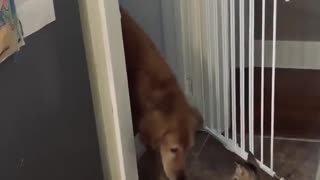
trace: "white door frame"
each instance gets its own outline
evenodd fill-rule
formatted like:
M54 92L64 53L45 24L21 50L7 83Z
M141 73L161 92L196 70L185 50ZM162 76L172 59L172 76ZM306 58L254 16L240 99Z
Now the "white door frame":
M132 125L131 114L129 99L128 88L122 37L119 6L118 0L79 0L79 6L85 46L94 107L99 144L103 170L105 180L138 180L136 157Z

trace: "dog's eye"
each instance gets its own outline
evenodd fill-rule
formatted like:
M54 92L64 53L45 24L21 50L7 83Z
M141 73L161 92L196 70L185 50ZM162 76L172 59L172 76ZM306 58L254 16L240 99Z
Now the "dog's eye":
M172 148L169 150L173 153L177 153L178 152L178 148Z

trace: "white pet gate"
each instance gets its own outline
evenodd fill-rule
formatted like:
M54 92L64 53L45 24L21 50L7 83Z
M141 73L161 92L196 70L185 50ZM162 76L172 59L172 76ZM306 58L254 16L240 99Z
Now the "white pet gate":
M277 0L268 0L273 2L273 7L272 12L266 12L272 15L273 27L272 47L271 54L272 66L271 119L264 119L264 76L265 52L265 34L266 4L265 0L260 0L262 5L261 11L255 11L255 0L176 0L174 4L175 19L177 39L177 59L181 60L177 67L183 67L179 70L178 75L187 95L196 106L201 110L204 117L207 130L224 142L227 148L246 159L249 151L253 153L257 158L262 169L272 176L277 177L273 166L274 132L274 116L276 41ZM254 98L256 93L261 93L261 119L260 138L255 139L254 128ZM254 93L254 66L258 59L261 69L261 91ZM270 152L264 152L264 136L264 122L271 123L270 142ZM255 13L261 13L261 38L258 42L254 37L255 31ZM254 148L257 143L261 143L258 150ZM245 69L248 69L248 76L245 75ZM246 127L248 127L248 132L246 135ZM257 42L261 45L257 47ZM247 90L249 95L245 95ZM269 158L265 158L267 153ZM248 83L245 82L247 78ZM238 69L239 73L235 70Z

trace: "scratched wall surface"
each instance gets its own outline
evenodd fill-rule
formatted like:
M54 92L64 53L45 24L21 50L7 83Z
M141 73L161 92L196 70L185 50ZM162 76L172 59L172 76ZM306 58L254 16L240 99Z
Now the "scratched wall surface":
M92 103L85 57L81 31L77 0L71 0L65 1L55 0L57 20L37 33L32 35L25 40L27 44L15 58L11 58L0 65L0 179L13 180L21 179L26 180L57 180L101 180L102 176Z

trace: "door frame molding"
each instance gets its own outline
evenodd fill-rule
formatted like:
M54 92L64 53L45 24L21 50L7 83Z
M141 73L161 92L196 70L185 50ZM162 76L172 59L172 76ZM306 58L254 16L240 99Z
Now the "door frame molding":
M119 4L118 0L79 0L80 14L87 59L91 89L93 100L98 138L103 171L105 180L138 180L137 165L132 124L127 77L122 37Z

